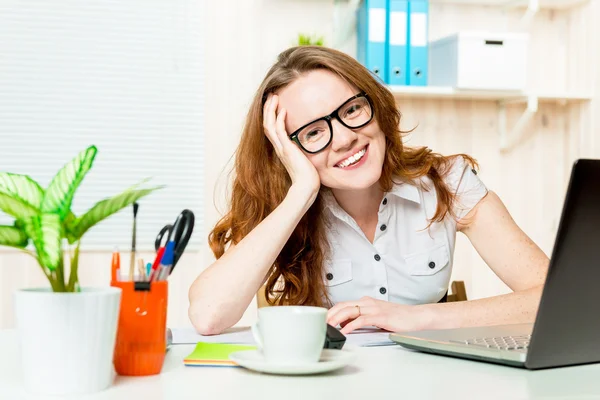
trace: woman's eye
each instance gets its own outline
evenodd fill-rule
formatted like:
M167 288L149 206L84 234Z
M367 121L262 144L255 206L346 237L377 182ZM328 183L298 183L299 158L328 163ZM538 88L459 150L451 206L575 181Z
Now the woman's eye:
M362 107L359 105L353 105L345 111L345 116L351 116L361 109Z
M306 134L306 138L309 139L311 139L319 135L320 132L315 130L314 131L310 131Z

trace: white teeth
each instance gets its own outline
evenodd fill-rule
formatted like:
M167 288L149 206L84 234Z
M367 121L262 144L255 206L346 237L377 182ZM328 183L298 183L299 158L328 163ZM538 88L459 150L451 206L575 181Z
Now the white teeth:
M337 164L338 167L343 168L355 163L361 159L364 155L366 153L366 149L364 149L349 157L341 162Z

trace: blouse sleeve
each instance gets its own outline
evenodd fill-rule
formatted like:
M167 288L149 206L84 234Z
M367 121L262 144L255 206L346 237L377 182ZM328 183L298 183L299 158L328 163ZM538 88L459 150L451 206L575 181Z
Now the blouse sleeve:
M466 216L472 208L474 208L483 197L487 194L488 190L477 174L477 172L462 156L458 156L452 161L453 163L444 180L451 192L455 197L453 207L453 211L457 218L460 219Z

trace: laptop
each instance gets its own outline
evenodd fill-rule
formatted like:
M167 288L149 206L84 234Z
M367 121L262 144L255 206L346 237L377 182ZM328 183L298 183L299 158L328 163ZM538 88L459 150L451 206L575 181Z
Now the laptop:
M574 162L542 296L534 323L510 325L394 333L390 334L391 339L406 348L437 354L471 359L531 369L538 369L600 362L600 160L581 159Z

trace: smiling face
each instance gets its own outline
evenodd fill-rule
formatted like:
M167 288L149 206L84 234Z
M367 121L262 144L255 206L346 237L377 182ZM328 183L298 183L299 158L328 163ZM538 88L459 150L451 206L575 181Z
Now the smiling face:
M377 183L381 175L385 152L385 137L378 125L375 117L366 125L357 129L350 129L334 118L331 121L333 136L330 144L323 150L315 154L304 153L315 167L319 175L322 184L332 189L349 190L360 190L368 188ZM279 109L284 108L288 111L285 123L287 133L291 134L312 121L328 115L360 92L336 75L326 70L316 70L303 75L279 92ZM352 121L353 113L362 112L358 106L342 107L339 114L340 118L347 118L346 121ZM308 140L319 132L311 130L303 132L304 138ZM327 131L327 123L321 125ZM348 126L353 124L346 122Z

